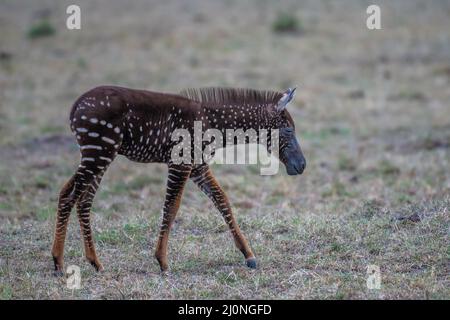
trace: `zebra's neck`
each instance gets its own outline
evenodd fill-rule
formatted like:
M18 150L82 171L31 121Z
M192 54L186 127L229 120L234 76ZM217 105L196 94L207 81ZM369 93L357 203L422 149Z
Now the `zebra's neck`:
M240 129L245 131L251 129L252 129L258 132L261 129L270 129L270 113L267 106L251 105L221 105L223 106L209 107L203 107L203 119L201 119L207 123L206 127L221 130L224 134L227 129L239 130Z

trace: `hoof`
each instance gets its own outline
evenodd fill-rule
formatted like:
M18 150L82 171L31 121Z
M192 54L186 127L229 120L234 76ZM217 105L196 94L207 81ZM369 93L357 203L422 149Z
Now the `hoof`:
M157 259L160 267L160 270L162 274L167 272L169 270L169 266L167 262L165 261L163 261L159 259Z
M162 265L161 267L160 265L160 270L161 274L163 274L164 275L169 273L169 269L168 265Z
M170 276L170 272L167 270L161 270L160 275L161 273L161 277L166 278Z
M66 276L63 270L63 263L59 259L54 256L53 255L54 271L54 275L58 277Z
M63 271L61 270L55 270L53 274L55 277L64 277L65 275Z
M89 261L92 266L94 267L97 272L101 272L105 270L104 269L101 263L97 261Z
M257 267L257 263L256 258L253 257L251 258L246 259L246 263L247 267L248 267L252 269L256 269Z

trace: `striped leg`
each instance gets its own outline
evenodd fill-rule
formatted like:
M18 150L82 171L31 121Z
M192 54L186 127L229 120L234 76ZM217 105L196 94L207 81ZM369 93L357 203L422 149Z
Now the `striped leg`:
M94 266L97 271L102 271L103 267L98 258L96 252L91 228L90 221L90 213L94 197L102 178L104 172L101 172L96 178L78 201L77 204L77 212L79 220L81 231L84 241L86 259Z
M75 180L76 174L69 179L63 187L60 192L57 212L57 216L52 253L55 269L56 275L62 275L63 261L63 252L68 220L72 209L77 199L74 192L75 190Z
M86 166L82 163L73 177L65 184L60 193L57 214L54 239L52 250L52 253L56 275L63 275L63 262L64 246L68 222L71 211L76 202L83 194L94 179L96 174L90 174L89 172L94 172L86 168Z
M166 198L163 209L163 218L155 253L155 256L160 265L161 271L165 271L168 269L167 254L167 249L169 233L174 221L177 212L179 208L185 184L191 172L191 167L186 165L175 165L169 164Z
M112 161L117 153L117 148L110 143L106 144L101 147L91 145L87 145L79 141L81 152L81 162L76 173L63 188L60 194L54 240L52 252L55 268L57 275L63 275L63 261L64 245L69 215L74 205L79 199L84 197L84 195L95 181L102 176L106 169ZM90 254L88 258L92 256ZM84 207L84 205L79 207Z
M208 166L204 165L196 168L192 170L191 177L192 179L199 187L213 202L224 218L226 223L229 227L234 239L236 246L244 255L248 267L252 268L256 268L256 260L254 255L248 244L246 239L240 230L239 226L236 221L226 195L220 186L217 182Z

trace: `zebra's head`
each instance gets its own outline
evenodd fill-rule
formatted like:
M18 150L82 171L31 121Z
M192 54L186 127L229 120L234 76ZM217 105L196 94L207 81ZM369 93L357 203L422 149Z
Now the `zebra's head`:
M285 165L288 175L295 175L302 174L306 166L306 161L295 133L295 125L293 120L286 108L288 104L294 97L296 88L292 89L290 88L284 92L278 103L274 106L275 110L272 121L273 128L279 130L279 160Z

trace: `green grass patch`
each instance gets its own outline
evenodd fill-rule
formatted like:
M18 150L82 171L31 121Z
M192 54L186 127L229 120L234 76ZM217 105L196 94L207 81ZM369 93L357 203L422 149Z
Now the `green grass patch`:
M231 286L237 283L238 282L238 278L235 272L219 272L216 274L216 278L219 283L223 285L229 285Z
M298 33L302 31L303 31L302 23L301 22L294 14L287 12L280 12L275 19L272 24L272 30L277 33Z
M42 20L32 25L29 29L27 33L28 38L33 39L48 37L53 35L56 33L56 29L53 26L50 21L46 20Z
M13 288L8 284L2 284L0 288L0 300L11 300L13 296Z
M14 207L11 203L5 202L0 202L0 212L6 212L10 211L14 209Z
M40 132L43 134L54 134L63 133L65 130L65 126L59 125L53 125L50 124L40 127Z
M123 226L123 232L125 232L127 236L134 239L138 241L142 241L146 239L146 236L149 231L150 227L147 223L128 223Z
M35 188L40 189L46 189L50 188L51 184L50 177L47 175L40 175L35 177L34 178L34 182L33 184Z
M394 175L395 176L401 173L400 169L391 162L388 160L385 159L381 161L380 162L377 168L377 172L384 176L390 176Z
M331 197L335 196L342 197L350 197L354 195L354 194L348 191L346 185L340 181L338 180L334 180L333 182L322 194L323 197Z
M121 242L122 237L120 233L116 230L112 229L108 229L110 230L106 230L99 232L96 233L96 240L105 244L114 245L120 244Z
M51 216L55 214L55 210L53 208L47 207L38 207L36 211L36 217L38 221L47 221Z
M138 175L128 182L125 182L121 181L112 185L110 191L115 194L125 194L131 190L140 190L147 186L164 183L163 182L161 177L155 177L144 175Z

